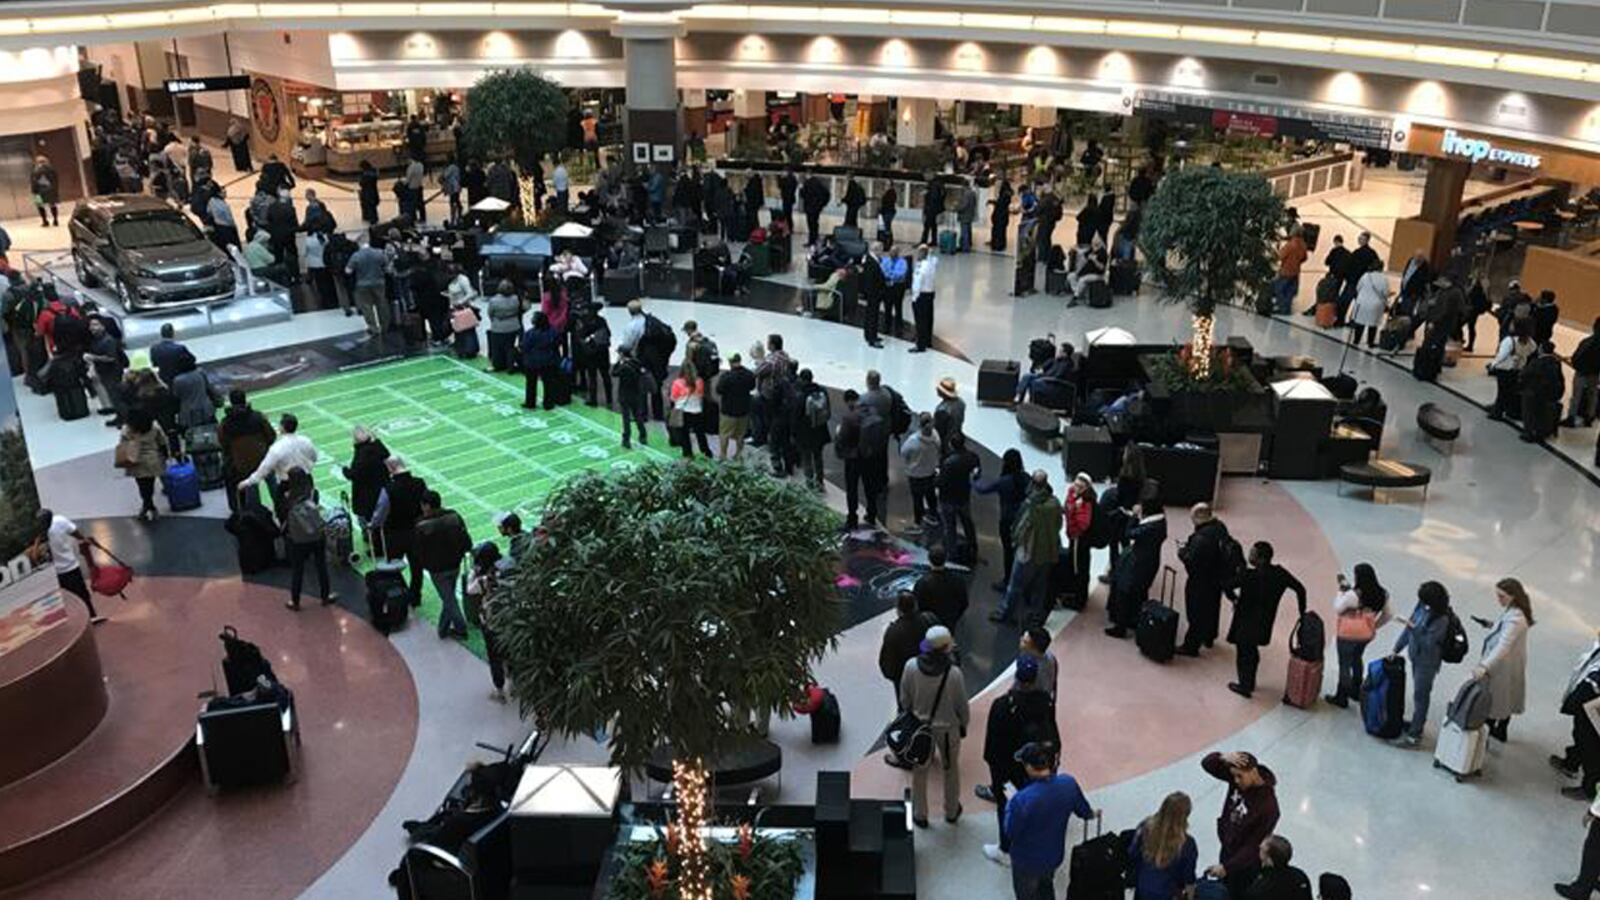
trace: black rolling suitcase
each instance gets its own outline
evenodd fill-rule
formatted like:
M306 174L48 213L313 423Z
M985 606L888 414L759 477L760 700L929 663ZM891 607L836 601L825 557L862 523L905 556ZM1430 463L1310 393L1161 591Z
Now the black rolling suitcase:
M1047 577L1047 600L1050 607L1059 604L1068 609L1079 610L1085 608L1087 598L1076 597L1074 587L1073 557L1070 547L1064 547L1059 551L1057 559L1051 567Z
M1088 305L1092 308L1104 309L1112 306L1113 294L1110 284L1102 279L1088 281L1085 287Z
M63 421L71 421L89 417L90 411L87 395L80 383L58 385L53 390L58 416Z
M1417 380L1427 382L1436 382L1443 367L1445 351L1444 342L1430 337L1419 345L1413 357L1412 374Z
M1159 662L1169 661L1175 655L1179 622L1179 615L1173 607L1173 599L1176 583L1176 570L1171 566L1164 566L1161 577L1159 596L1148 600L1141 609L1136 629L1136 643L1141 653L1149 659Z
M823 698L818 708L810 714L811 734L811 743L816 744L833 744L839 741L841 726L841 715L840 706L836 697L831 690L823 689Z
M549 376L544 385L545 397L543 402L547 405L564 406L571 404L572 388L572 375L564 367L560 367Z
M200 426L189 430L186 439L186 449L195 466L202 491L215 490L225 486L225 469L223 455L215 426Z
M1102 817L1096 814L1096 835L1090 839L1088 819L1084 821L1084 841L1072 848L1069 864L1069 879L1066 900L1122 900L1125 896L1125 873L1128 866L1128 840L1118 833L1104 833Z
M263 506L241 498L238 509L227 521L225 527L238 541L238 556L241 574L247 575L257 573L273 567L278 561L276 542L280 533L271 513Z
M1069 294L1068 271L1055 269L1046 269L1045 294L1058 296Z
M1127 296L1136 295L1139 291L1141 283L1141 274L1137 261L1120 259L1112 262L1109 275L1112 294L1118 296Z

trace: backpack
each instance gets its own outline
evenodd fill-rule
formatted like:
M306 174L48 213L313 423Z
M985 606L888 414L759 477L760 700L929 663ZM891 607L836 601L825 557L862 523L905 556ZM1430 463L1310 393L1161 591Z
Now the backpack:
M891 408L889 424L889 433L897 438L901 437L911 428L912 418L912 413L903 397L894 389L885 387L891 398Z
M1322 661L1325 648L1325 628L1321 618L1316 612L1308 611L1299 618L1291 635L1290 646L1291 655L1297 659L1318 662Z
M1448 624L1446 634L1441 647L1441 660L1446 663L1460 663L1465 659L1470 650L1470 642L1463 625L1457 614L1453 610L1448 612Z
M1244 551L1240 542L1229 533L1222 536L1219 540L1218 546L1222 564L1222 583L1226 585L1236 584L1246 570L1247 563Z
M677 345L677 339L671 328L652 314L646 314L646 322L642 341L661 351L663 358L669 358Z
M229 695L242 693L256 686L258 679L263 676L276 684L277 679L269 661L263 655L258 645L239 637L235 628L230 625L224 627L219 637L224 647L223 667Z
M763 399L770 400L779 399L785 392L793 376L789 364L772 364L758 371L758 392ZM764 375L759 373L765 371Z
M693 359L698 376L709 379L717 374L721 369L722 362L718 348L714 341L707 337L701 336L696 342L696 351Z
M831 416L831 404L826 390L818 388L813 390L806 395L804 408L807 423L814 427L824 427L829 423Z
M315 502L307 499L294 504L286 514L284 531L287 538L294 544L313 544L323 540L325 535L325 521L320 508Z

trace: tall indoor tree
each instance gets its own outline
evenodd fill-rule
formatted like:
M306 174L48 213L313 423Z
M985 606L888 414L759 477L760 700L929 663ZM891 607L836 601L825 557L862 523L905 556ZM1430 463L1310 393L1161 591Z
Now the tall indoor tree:
M1257 174L1226 171L1208 166L1195 166L1165 176L1145 208L1137 239L1148 273L1166 301L1185 304L1192 314L1191 375L1199 381L1210 378L1215 310L1242 297L1253 298L1269 283L1276 271L1276 242L1281 239L1288 215L1283 201L1273 193L1269 181Z
M560 151L565 145L569 101L564 88L531 68L492 71L480 78L468 91L461 138L464 153L485 161L509 156L524 173L538 164L542 155ZM530 188L525 179L523 186L524 195ZM523 206L532 209L530 201Z
M842 620L842 600L838 593L838 518L806 490L750 468L660 462L577 476L558 487L547 499L538 537L520 561L501 600L489 612L520 709L543 729L568 736L607 733L613 764L637 771L660 745L671 747L677 809L678 895L686 900L710 900L704 830L710 789L706 763L774 715L787 715L800 689L811 681L811 667L832 644Z

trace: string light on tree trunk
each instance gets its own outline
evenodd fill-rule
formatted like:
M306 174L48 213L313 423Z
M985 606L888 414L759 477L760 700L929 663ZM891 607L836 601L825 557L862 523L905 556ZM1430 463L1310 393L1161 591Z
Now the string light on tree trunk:
M708 794L708 780L703 761L698 758L673 761L673 783L677 802L679 871L678 892L681 900L711 900L712 893L705 835Z
M1213 339L1214 320L1212 316L1196 314L1192 319L1191 374L1198 380L1210 379L1213 353Z

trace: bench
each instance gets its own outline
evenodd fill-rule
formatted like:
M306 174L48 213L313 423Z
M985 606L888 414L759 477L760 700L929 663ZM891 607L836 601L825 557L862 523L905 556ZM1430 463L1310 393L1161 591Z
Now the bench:
M1371 488L1374 500L1379 490L1421 488L1425 500L1431 479L1431 470L1421 465L1390 460L1377 459L1364 462L1353 462L1342 465L1339 470L1340 494L1345 484Z
M1416 419L1418 427L1428 440L1443 442L1453 447L1453 442L1460 436L1461 422L1459 416L1441 409L1430 401L1419 406Z

